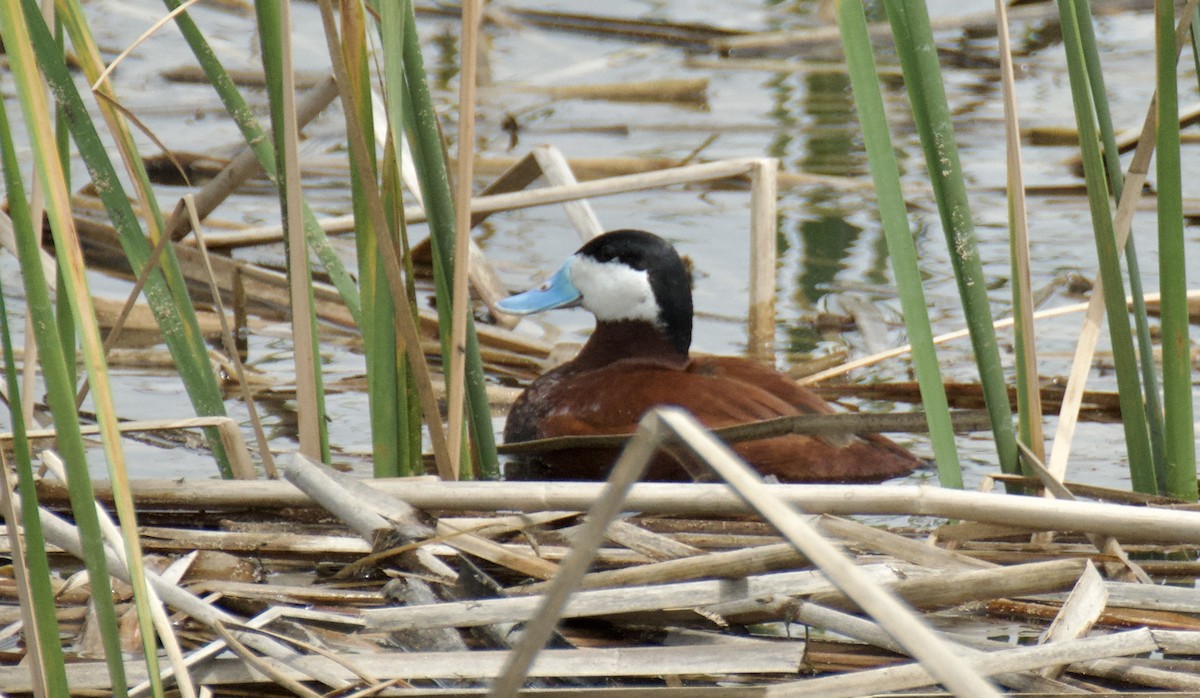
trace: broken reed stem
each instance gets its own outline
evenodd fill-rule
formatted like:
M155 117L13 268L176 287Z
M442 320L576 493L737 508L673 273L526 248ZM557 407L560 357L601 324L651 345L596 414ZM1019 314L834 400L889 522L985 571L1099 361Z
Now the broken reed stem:
M751 169L750 275L750 305L747 323L748 351L751 356L773 363L775 351L776 287L776 274L778 258L777 243L777 180L778 162L773 159L762 159L754 163Z

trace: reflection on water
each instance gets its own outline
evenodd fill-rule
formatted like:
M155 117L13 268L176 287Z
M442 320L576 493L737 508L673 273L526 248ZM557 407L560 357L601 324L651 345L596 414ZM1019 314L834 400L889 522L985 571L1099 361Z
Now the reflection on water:
M858 127L848 75L842 72L814 72L805 77L805 89L801 108L806 116L806 153L798 163L800 170L817 174L844 176L856 176L864 173L867 164L863 150L857 145Z
M860 253L860 241L867 233L872 253L863 278L871 284L882 285L888 282L886 244L878 227L865 234L863 226L847 220L858 213L847 208L845 199L834 191L817 189L806 199L804 209L795 227L800 252L795 270L794 300L799 308L817 308L822 298L836 289L839 276L851 266L851 259ZM862 176L867 165L859 138L854 103L848 76L841 72L817 72L806 76L799 109L806 115L804 150L797 163L800 170L838 176ZM786 329L788 351L801 355L816 351L823 340L819 330L806 323L794 323ZM782 114L794 114L795 109L781 109Z

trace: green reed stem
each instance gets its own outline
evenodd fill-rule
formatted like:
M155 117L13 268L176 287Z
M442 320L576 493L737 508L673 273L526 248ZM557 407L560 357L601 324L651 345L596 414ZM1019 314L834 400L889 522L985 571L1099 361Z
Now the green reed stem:
M395 237L390 229L375 230L363 191L366 186L376 187L376 182L361 182L359 172L369 172L378 177L379 170L375 148L367 148L365 167L352 162L351 178L360 291L363 303L363 320L361 327L367 376L367 391L373 453L373 471L376 478L418 474L405 450L408 441L402 420L407 417L407 408L403 403L408 397L404 383L406 360L399 351L394 314L396 310L389 291L377 236L383 235ZM357 95L351 111L362 132L368 135L374 131L372 101L365 20L362 6L357 3L342 3L341 8L341 50L346 64L354 67L349 72L350 90ZM384 194L385 206L390 213L398 205L402 207L400 199ZM349 156L356 159L357 153L352 151ZM412 307L402 311L412 313Z
M1196 77L1200 83L1200 6L1192 14L1190 25L1191 25L1190 34L1192 51Z
M838 17L848 69L876 193L876 200L883 226L909 339L913 349L912 354L941 484L947 487L962 488L963 482L947 400L938 364L916 252L907 215L907 210L878 81L862 0L839 0Z
M64 658L56 615L54 590L51 581L51 572L36 504L37 496L32 456L21 406L19 379L3 293L0 291L0 336L3 342L5 379L7 383L13 437L12 444L18 478L18 489L22 502L21 517L25 546L24 562L29 582L35 632L26 631L27 652L35 653L49 696L68 695L68 688ZM4 103L0 102L0 148L10 217L17 238L37 238L22 181ZM36 642L30 642L31 635L36 635Z
M267 177L278 187L276 156L273 139L261 126L254 116L254 111L246 102L205 38L187 12L177 15L175 21L210 83L221 100L231 118L241 131L244 139L253 152ZM303 220L306 242L321 263L356 324L361 325L361 304L357 287L307 203L303 203ZM162 0L169 9L175 9L183 3L179 0Z
M69 302L65 296L65 285L61 280L61 270L55 285L56 296L55 305L57 311L56 317L65 355L75 356L76 340L74 322L70 309ZM60 158L60 166L63 170L69 191L71 187L70 177L71 137L68 119L65 111L60 105L55 104L55 135ZM60 54L65 62L67 56L63 24L57 12L55 18L55 40ZM77 367L76 362L69 362L68 367L73 382L78 383Z
M1140 370L1145 391L1144 413L1148 422L1151 450L1156 480L1161 490L1165 485L1164 447L1165 432L1155 358L1134 236L1128 235L1124 249L1132 301ZM1105 166L1112 190L1119 197L1124 185L1124 177L1102 70L1089 3L1075 3L1089 83L1100 130Z
M1177 52L1175 32L1175 9L1171 0L1157 0L1156 5L1157 52L1157 109L1156 180L1158 211L1159 258L1165 415L1165 465L1166 493L1192 501L1197 499L1196 465L1188 307L1180 151L1180 130L1178 117Z
M81 245L72 218L70 197L56 151L50 163L43 161L44 182L54 238L57 262L78 333L112 489L113 501L121 526L121 533L147 668L155 695L162 695L162 684L158 669L156 631L152 621L150 593L145 579L142 551L123 449L100 329L92 302ZM33 1L23 3L32 46L47 81L55 85L54 92L72 125L88 120L76 92L61 89L61 83L70 81L62 61L60 48ZM153 221L158 219L148 181L124 124L110 113L109 128L127 162L136 161L132 169L134 184L138 186L146 217ZM95 71L96 52L77 6L67 0L63 4L64 21L83 65ZM89 171L96 189L103 194L118 190L115 173L94 169L89 163ZM48 153L56 149L57 140L46 122L30 128L34 140L44 139ZM75 129L81 154L95 163L96 152L85 153L83 140L77 137L84 129ZM186 307L190 309L185 289L179 287ZM204 366L213 379L205 356ZM182 314L174 307L176 317Z
M40 351L42 370L47 399L55 422L59 448L68 469L68 492L83 544L84 562L92 583L95 614L114 695L127 696L127 684L104 544L95 507L79 420L74 403L74 386L56 327L55 316L41 264L39 239L26 210L23 221L13 223L27 304ZM0 3L0 30L37 165L36 175L47 197L46 211L57 245L67 248L63 230L72 223L56 147L49 126L51 119L36 64L28 26L17 3ZM11 188L13 178L9 177L9 202L26 199L23 187ZM10 141L4 144L6 154L14 152ZM29 25L42 21L39 14Z
M140 272L150 260L150 246L128 197L71 76L59 47L32 0L24 0L23 4L39 65L56 98L61 115L67 123L92 180L98 183L97 190L132 270ZM207 351L183 276L173 251L168 248L161 257L162 265L148 276L144 294L178 370L196 413L203 416L226 416L223 397L209 362ZM161 223L146 174L123 120L114 114L108 124L129 166L130 176L141 193L147 222L155 230L161 229ZM94 57L96 51L81 10L75 3L63 1L59 8L80 58ZM206 438L223 475L230 476L232 471L217 429L205 429ZM90 73L96 69L95 59L84 62Z
M311 272L307 251L293 232L296 222L303 228L300 197L300 173L296 143L294 96L293 83L290 79L292 68L289 37L292 29L287 9L291 0L256 0L255 7L258 18L258 32L270 106L276 168L275 175L285 233L284 237L295 343L296 399L300 448L307 456L329 462L330 456L317 322Z
M976 243L964 179L943 84L927 9L923 2L912 3L901 0L885 0L884 4L892 27L916 126L924 149L927 167L937 202L980 376L986 408L990 417L1000 465L1003 472L1013 474L1019 471L1018 451L1005 378L995 334L985 279Z
M412 4L405 0L406 15L404 23L404 66L408 99L403 103L406 127L413 136L412 146L427 210L434 261L435 290L438 299L437 308L444 356L449 356L449 329L451 325L450 281L454 277L452 253L455 236L454 202L451 193L440 131L428 88ZM498 479L500 471L476 330L472 317L467 316L465 374L470 429L479 461L479 477L486 479ZM463 475L470 474L470 469L462 469Z
M1158 493L1158 487L1151 454L1148 425L1144 415L1142 390L1126 306L1124 285L1111 214L1110 197L1099 140L1078 21L1078 15L1073 0L1058 0L1072 94L1099 262L1106 310L1108 320L1133 487L1137 492Z
M416 300L415 277L403 209L402 144L405 134L403 115L406 91L403 58L404 25L406 13L400 2L387 2L380 5L377 27L383 57L382 86L389 136L384 169L384 196L385 204L392 217L393 228L398 234L403 259L408 298ZM412 367L405 359L398 384L404 390L401 394L400 427L402 436L400 451L403 455L403 467L412 472L419 472L422 452L420 403L412 373ZM410 309L416 318L416 308L414 304Z

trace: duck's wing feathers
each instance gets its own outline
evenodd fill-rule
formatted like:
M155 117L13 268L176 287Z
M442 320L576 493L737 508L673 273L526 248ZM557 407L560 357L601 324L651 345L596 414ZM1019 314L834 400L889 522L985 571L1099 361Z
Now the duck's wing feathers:
M742 360L713 359L696 360L685 367L665 365L654 361L622 360L603 368L561 377L539 395L541 405L549 406L538 421L536 438L578 435L624 434L632 432L641 416L656 405L674 405L686 409L707 427L716 428L785 416L833 411L817 397L774 371ZM793 434L737 444L733 448L764 475L774 475L784 481L835 481L878 480L909 472L922 462L881 435L848 436L843 440ZM563 452L554 457L558 474L568 471L584 454ZM661 479L680 479L680 471ZM611 463L612 454L605 456L604 465Z
M541 437L575 434L607 434L630 433L643 414L659 404L683 407L708 427L719 427L797 414L796 408L769 392L731 376L692 371L690 367L682 369L653 362L628 360L615 362L605 368L574 376L569 380L570 391L561 391L552 398L554 409L542 420Z

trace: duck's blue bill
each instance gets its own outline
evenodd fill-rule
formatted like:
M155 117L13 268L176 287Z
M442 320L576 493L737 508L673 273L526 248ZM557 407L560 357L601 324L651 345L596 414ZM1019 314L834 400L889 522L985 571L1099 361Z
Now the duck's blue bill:
M537 288L509 297L498 302L497 307L503 312L516 315L524 315L569 305L578 301L581 295L571 281L569 263L563 265L549 280Z

